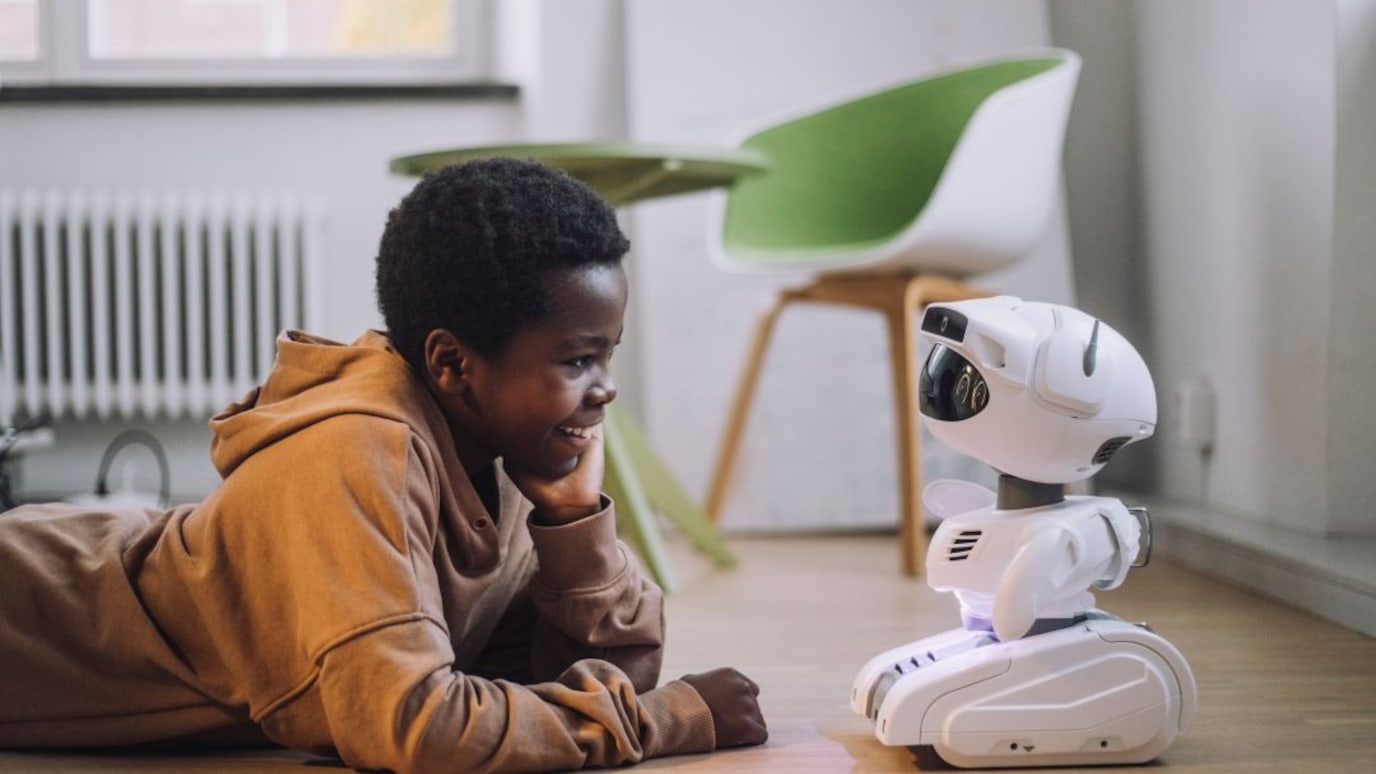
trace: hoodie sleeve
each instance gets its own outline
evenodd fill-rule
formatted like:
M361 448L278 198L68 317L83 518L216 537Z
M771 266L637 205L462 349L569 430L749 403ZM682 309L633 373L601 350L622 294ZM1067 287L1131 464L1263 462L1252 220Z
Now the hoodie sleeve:
M453 672L445 656L448 641L439 626L414 621L378 630L329 650L322 660L318 685L332 736L343 760L353 768L398 771L530 772L616 766L664 755L712 751L715 743L709 709L691 687L679 680L639 695L621 670L604 661L586 660L573 665L554 681L525 686L502 680L490 681Z
M530 596L539 616L532 644L532 666L536 680L551 679L581 658L595 658L609 661L625 672L638 690L650 690L658 682L664 645L663 597L660 589L644 577L640 567L625 545L616 538L613 504L604 496L601 512L564 525L544 526L527 519L539 567L530 584Z

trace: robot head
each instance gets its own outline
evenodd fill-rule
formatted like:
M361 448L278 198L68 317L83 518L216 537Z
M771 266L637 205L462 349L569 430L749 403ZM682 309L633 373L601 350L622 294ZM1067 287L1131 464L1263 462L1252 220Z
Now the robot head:
M1156 422L1156 399L1150 371L1132 345L1108 325L1072 307L1000 297L928 306L921 323L922 335L934 344L920 375L919 408L932 435L953 448L987 463L1002 473L1041 483L1067 483L1091 477L1125 444L1151 436Z

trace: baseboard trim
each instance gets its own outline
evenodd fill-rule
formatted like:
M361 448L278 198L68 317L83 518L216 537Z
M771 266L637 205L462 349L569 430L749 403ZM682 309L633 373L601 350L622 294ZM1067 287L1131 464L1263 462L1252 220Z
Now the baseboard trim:
M1376 586L1344 571L1342 566L1328 566L1301 551L1285 550L1284 541L1274 541L1280 548L1272 548L1216 531L1193 526L1188 516L1182 518L1178 509L1153 506L1155 549L1162 556L1199 572L1315 615L1371 637L1376 637ZM1376 541L1363 540L1376 549ZM1326 540L1315 536L1314 541Z

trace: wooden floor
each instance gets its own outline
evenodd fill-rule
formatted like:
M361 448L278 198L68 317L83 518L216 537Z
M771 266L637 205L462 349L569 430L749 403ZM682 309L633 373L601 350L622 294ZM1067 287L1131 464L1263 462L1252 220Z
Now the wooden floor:
M772 734L764 747L646 762L635 770L687 772L873 773L922 771L941 767L939 761L917 760L905 749L884 747L875 740L867 721L851 714L847 699L854 671L878 651L956 625L955 601L897 573L897 549L892 536L822 536L735 539L742 566L733 572L715 572L687 550L675 550L683 588L669 598L666 678L728 664L742 669L762 686L761 700ZM1159 558L1149 567L1133 571L1123 588L1099 595L1099 605L1128 620L1145 621L1185 653L1200 685L1197 723L1150 768L1184 772L1376 772L1376 641L1196 575ZM0 771L137 771L310 772L319 764L288 752L199 757L32 756L0 753Z

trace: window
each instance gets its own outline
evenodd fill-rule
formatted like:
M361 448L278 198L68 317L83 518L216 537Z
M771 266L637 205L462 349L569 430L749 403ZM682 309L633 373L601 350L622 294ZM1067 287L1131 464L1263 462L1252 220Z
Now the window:
M0 0L0 77L16 83L192 83L411 83L481 79L486 74L483 27L486 17L484 0Z
M34 62L39 54L37 13L36 0L0 0L0 62Z

